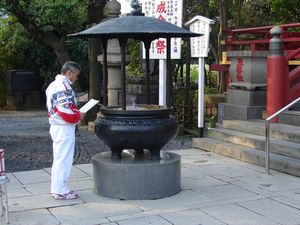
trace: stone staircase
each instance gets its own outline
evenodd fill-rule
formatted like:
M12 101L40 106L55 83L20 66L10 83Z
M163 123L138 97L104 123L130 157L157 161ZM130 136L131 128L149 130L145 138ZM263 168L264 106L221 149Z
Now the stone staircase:
M193 138L193 147L213 152L236 159L262 166L265 166L265 124L263 120L224 120L222 124L219 124L215 129L209 129L207 137L203 138ZM278 123L271 123L270 137L270 168L279 171L294 175L300 177L300 126Z
M299 110L295 111L297 110L288 110L290 111L283 112L279 117L279 121L280 123L289 124L300 126L300 112Z

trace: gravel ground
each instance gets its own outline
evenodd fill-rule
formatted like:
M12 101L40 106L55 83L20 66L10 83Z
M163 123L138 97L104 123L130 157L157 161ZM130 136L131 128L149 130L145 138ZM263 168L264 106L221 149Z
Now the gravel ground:
M46 111L0 111L0 148L5 149L6 172L11 172L31 170L39 169L47 167L51 167L52 161L52 142L49 133L49 126ZM74 161L75 164L90 163L92 156L98 153L109 150L109 148L99 140L93 132L87 130L86 125L79 128L79 134L77 134ZM182 137L178 137L172 141L163 148L165 150L175 150L191 148L191 136L184 136Z

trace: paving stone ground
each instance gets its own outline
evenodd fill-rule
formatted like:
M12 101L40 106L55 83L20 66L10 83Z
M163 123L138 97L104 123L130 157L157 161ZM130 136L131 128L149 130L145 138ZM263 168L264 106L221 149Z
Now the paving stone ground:
M161 199L149 200L122 200L104 197L96 194L93 189L93 164L86 164L74 165L68 185L80 195L78 199L66 201L55 200L49 195L50 185L50 168L27 171L8 173L10 180L8 184L9 208L9 214L11 225L147 225L273 225L300 225L300 178L271 170L271 175L265 174L264 168L197 149L188 149L173 152L181 155L181 192L175 195ZM4 217L0 218L0 224L3 224Z

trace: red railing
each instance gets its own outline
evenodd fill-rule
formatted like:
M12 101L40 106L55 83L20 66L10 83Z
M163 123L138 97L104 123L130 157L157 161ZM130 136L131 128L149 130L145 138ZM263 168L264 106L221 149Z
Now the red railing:
M273 26L263 26L259 27L236 29L231 30L229 29L224 29L222 30L225 40L220 42L223 47L224 45L224 50L222 53L222 61L218 64L214 64L210 65L210 70L215 71L222 71L227 72L231 62L227 58L227 52L237 50L250 50L255 51L262 50L269 51L270 30ZM296 28L300 28L300 23L294 23L292 24L285 24L279 25L283 30L281 36L284 46L284 50L285 54L289 54L290 51L300 48L300 32L290 31L288 29ZM296 57L300 58L300 52ZM248 35L247 40L245 35Z
M243 46L248 48L253 51L262 50L269 50L270 30L274 26L263 26L261 27L246 28L229 30L230 29L223 29L223 34L227 36L226 40L225 40L224 44L226 48L226 51L238 50L239 47ZM294 28L300 28L300 23L294 23L292 24L285 24L279 25L283 31L281 35L281 38L284 44L284 50L293 50L300 47L300 32L288 31L289 29ZM245 40L245 36L239 37L246 34L247 36L253 35L252 39Z
M300 96L300 64L289 71L287 78L288 79L287 84L287 91L286 104L287 104L291 102ZM288 62L293 59L299 57L300 52L300 48L297 49L291 52L286 57L287 62Z

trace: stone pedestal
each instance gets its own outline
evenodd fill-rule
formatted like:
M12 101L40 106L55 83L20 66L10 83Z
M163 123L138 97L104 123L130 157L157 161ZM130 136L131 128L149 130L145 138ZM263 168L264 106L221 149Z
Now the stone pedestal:
M144 154L134 154L134 150L122 151L122 159L117 160L111 159L111 152L105 152L97 154L93 158L93 172L95 188L96 193L103 196L127 200L132 199L158 199L174 195L181 191L181 180L180 157L178 154L167 152L162 153L161 160L150 160L150 154L146 150Z
M220 103L218 106L218 121L220 124L224 120L240 120L257 119L261 119L262 117L262 112L267 108L264 106L253 106L241 105L224 103Z
M268 51L228 51L227 55L231 62L229 70L230 76L234 84L235 83L247 83L252 85L250 86L256 85L260 88L262 84L266 88L267 65L267 57L269 53ZM240 84L243 85L248 85L246 84Z
M222 122L224 120L237 119L241 120L254 119L259 119L262 117L262 113L266 107L266 87L267 65L267 61L268 51L233 51L227 53L231 61L230 69L229 70L230 76L233 82L229 84L227 92L227 102L219 104L218 111L218 122Z
M255 119L259 119L262 117L262 113L266 108L266 90L254 90L232 89L228 89L227 94L227 102L219 104L218 109L218 122L220 123L224 120L240 120Z

